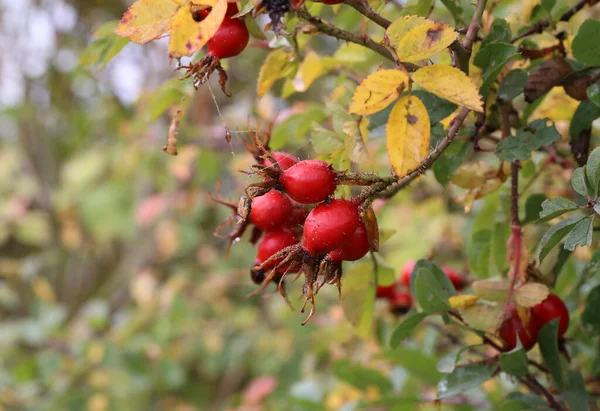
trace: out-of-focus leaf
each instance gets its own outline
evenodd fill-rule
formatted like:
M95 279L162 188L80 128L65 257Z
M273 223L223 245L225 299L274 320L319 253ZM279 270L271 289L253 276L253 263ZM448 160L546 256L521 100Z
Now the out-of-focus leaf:
M600 286L596 286L589 294L587 297L585 308L581 318L584 325L589 332L595 335L600 335Z
M512 392L507 396L500 409L502 411L531 411L531 410L548 411L552 410L546 405L546 402L542 398L535 394L516 392Z
M542 209L542 205L547 199L544 194L538 193L539 194L534 194L527 198L525 206L525 218L523 219L522 224L528 224L537 221L539 218L540 213Z
M507 242L510 235L510 226L505 222L499 222L495 223L490 245L492 257L497 269L500 273L504 273L508 271L509 265L507 258L506 247Z
M473 234L467 252L467 256L469 261L469 265L472 271L482 277L487 277L489 273L492 234L490 230L482 230Z
M375 291L376 287L372 264L366 263L360 263L352 266L350 270L344 274L344 288L341 299L342 305L346 319L352 324L357 334L365 338L369 336L371 331L373 318L372 312L374 307L375 299Z
M80 64L85 65L95 66L99 69L104 68L114 56L118 54L129 41L128 39L116 35L113 32L117 24L116 22L107 22L100 27L94 34L95 40L83 50L80 56Z
M584 169L587 185L588 197L593 198L597 198L600 185L600 148L595 148L590 154L586 165Z
M586 93L590 101L598 106L600 106L600 83L596 82L588 86L586 90Z
M413 376L423 380L430 384L437 384L440 380L443 374L438 371L436 367L437 362L437 358L428 355L418 350L401 346L397 346L394 350L384 352L383 357L392 363L400 365L405 368L407 372Z
M380 111L389 105L400 96L403 89L408 83L408 77L405 72L398 70L379 70L367 77L356 89L353 97L353 101L348 112L363 115L368 115Z
M312 126L311 137L311 141L314 149L317 153L322 154L330 153L344 147L344 141L340 135L335 132L325 128L318 123L313 122Z
M469 390L478 387L490 378L494 367L476 364L476 365L468 366L457 368L451 373L445 376L437 385L437 395L438 399L450 398Z
M426 259L419 259L415 264L411 273L410 284L411 292L414 296L416 293L415 284L419 269L424 268L430 271L433 276L437 281L441 287L443 293L446 299L457 294L453 284L448 277L440 267L431 261Z
M293 54L288 52L283 48L279 48L269 53L260 69L260 70L257 82L257 94L259 99L262 98L273 85L285 72L286 67L291 64L291 59L293 58Z
M597 40L600 36L600 21L593 19L588 19L580 26L572 44L572 49L574 57L579 61L587 65L594 66L600 65L600 44Z
M525 307L532 307L540 303L546 299L550 292L547 286L539 283L535 283L531 282L523 285L516 289L514 295L515 301L518 306Z
M558 346L558 331L559 319L555 318L544 325L539 332L538 339L539 347L545 364L549 369L558 388L562 390L564 387L564 383L562 367L560 361L560 356Z
M345 149L348 156L352 162L359 164L368 162L370 160L366 145L369 133L368 132L368 125L369 121L367 117L363 117L359 120L353 120L345 123L343 130L346 134L345 141Z
M384 393L392 391L393 387L392 382L385 376L378 371L371 368L367 368L362 365L345 360L340 360L333 364L333 372L337 378L350 384L362 390L365 390L372 386L379 388L380 392Z
M490 27L488 35L483 39L480 46L480 50L484 48L488 45L493 42L499 42L510 43L512 36L510 27L505 19L499 18L495 18Z
M312 51L309 51L300 65L296 74L293 80L293 87L296 92L305 92L313 83L316 80L327 72L327 69L323 63L320 56L316 53Z
M466 160L472 152L472 144L462 141L454 140L434 164L433 167L434 174L439 183L445 186L449 183L455 173Z
M154 121L171 107L181 101L186 95L185 91L186 83L181 81L178 79L170 79L159 86L147 99L145 109L146 117L147 121Z
M391 337L390 342L390 348L396 348L402 341L402 340L412 335L415 329L429 314L423 312L419 313L411 311L398 326L394 331Z
M517 69L509 72L500 85L498 89L498 98L505 101L509 101L515 98L523 92L528 80L528 75L526 71L521 69Z
M597 105L588 100L585 100L580 103L575 112L571 120L569 131L570 138L573 140L578 140L583 132L591 127L593 121L600 117L600 106Z
M467 76L460 70L450 66L439 64L426 66L413 73L412 77L413 81L426 90L438 96L458 105L463 106L475 111L483 112L483 104L477 88Z
M565 388L563 395L570 406L570 410L585 410L589 409L590 403L590 396L586 389L584 380L580 372L576 370L571 370L566 373L565 380Z
M539 246L537 260L541 263L552 249L556 245L574 228L577 223L584 219L584 217L578 216L563 220L551 227L541 240Z
M390 115L386 129L386 137L389 159L396 175L400 177L404 176L409 172L417 168L426 157L429 149L430 131L430 122L426 108L420 100L414 96L407 96L400 99L395 105Z

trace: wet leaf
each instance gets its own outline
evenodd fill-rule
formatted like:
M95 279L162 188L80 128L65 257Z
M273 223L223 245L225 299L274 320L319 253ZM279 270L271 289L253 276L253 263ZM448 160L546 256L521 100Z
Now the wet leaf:
M426 90L436 95L461 106L463 106L475 111L483 112L483 104L477 88L467 76L460 70L447 65L435 64L434 65L423 67L412 74L413 81Z
M350 105L349 112L354 114L367 115L375 113L383 109L389 105L400 96L400 94L408 82L408 76L404 72L397 70L380 70L372 74L362 81L355 91L352 104Z
M415 96L406 96L399 100L394 107L391 113L386 129L386 137L389 159L396 175L400 177L404 176L409 172L417 168L426 157L429 149L430 131L430 123L428 114L426 109L422 102Z
M163 35L170 29L170 25L177 11L181 7L178 3L172 0L137 0L125 13L115 30L115 34L127 38L136 43L143 44L153 40ZM191 19L191 14L187 8L188 13Z

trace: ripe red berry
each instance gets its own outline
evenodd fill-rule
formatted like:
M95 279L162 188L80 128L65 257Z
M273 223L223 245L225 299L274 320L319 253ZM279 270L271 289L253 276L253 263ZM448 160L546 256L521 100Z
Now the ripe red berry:
M295 234L286 230L279 231L267 232L260 242L258 248L257 257L256 259L258 264L261 264L274 254L289 246L296 244L298 241ZM275 261L262 268L266 270L271 269L279 262Z
M228 58L239 55L244 50L248 43L249 39L249 33L243 20L239 19L233 19L225 18L216 32L208 42L208 50L209 54L220 59Z
M342 261L354 261L358 260L367 254L370 249L366 227L362 221L360 221L358 227L345 243L340 247L329 253L329 255L333 262L338 263Z
M507 316L499 328L499 335L505 342L505 346L507 350L515 349L517 334L523 346L526 350L530 350L535 344L537 340L537 328L535 325L535 321L531 320L527 327L524 326L513 304L509 309Z
M458 272L452 268L447 266L442 266L442 269L448 278L449 278L456 290L458 290L462 289L466 285L463 276Z
M413 270L416 263L416 261L412 260L408 260L404 265L402 269L401 276L401 283L405 285L406 287L410 287L410 281L412 273Z
M413 302L412 296L406 291L395 290L389 299L390 310L395 314L404 314L412 308Z
M397 287L397 283L393 283L393 284L386 286L378 286L376 292L376 298L383 298L387 299L391 298L395 291Z
M351 234L355 231L359 224L359 215L357 206L350 201L337 199L333 199L328 203L323 203L314 208L307 217L305 222L303 248L312 255L316 255L329 252L339 247L349 239Z
M305 160L299 162L282 173L279 181L291 198L299 203L306 204L322 202L329 196L333 194L337 185L335 181L336 175L329 164L325 162L316 160Z
M282 170L286 170L288 169L300 161L299 159L291 154L283 152L273 152L272 154L277 163ZM265 166L272 166L271 160L265 159Z
M552 319L559 318L558 338L562 338L568 329L569 321L569 315L568 310L561 298L551 292L544 301L532 307L531 312L532 319L534 319L538 327L540 328Z
M293 207L288 216L285 225L288 228L293 230L300 229L304 226L304 223L308 214L307 210L300 206Z
M272 190L263 195L255 198L251 202L251 210L249 216L249 221L257 227L263 230L268 230L280 227L285 223L293 209L293 206L288 196L276 190Z
M227 6L226 14L225 15L226 17L230 17L238 13L239 11L237 3L233 3L229 2Z

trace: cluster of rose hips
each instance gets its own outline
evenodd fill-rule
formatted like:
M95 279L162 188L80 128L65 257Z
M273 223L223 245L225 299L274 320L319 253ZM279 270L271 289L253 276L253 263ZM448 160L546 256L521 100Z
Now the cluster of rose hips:
M193 77L195 87L206 82L212 72L216 70L219 72L221 88L225 94L229 95L225 90L227 75L220 63L221 59L229 58L239 55L246 47L249 41L249 32L243 18L231 18L240 11L236 3L228 3L225 17L221 24L215 33L207 43L208 54L198 62L190 65L180 67L180 69L187 69L187 73L186 77ZM199 22L204 20L211 13L211 8L192 11L192 16L195 21Z
M334 284L341 288L342 261L355 261L363 257L372 249L368 227L361 215L359 199L336 199L333 195L338 185L352 183L345 172L333 170L331 164L317 160L300 160L291 154L283 152L270 152L263 148L254 153L257 163L252 166L255 174L263 180L248 186L236 209L237 228L230 236L231 241L236 241L250 224L254 228L250 241L258 244L256 259L251 271L252 280L263 288L271 281L275 281L281 294L285 297L284 279L289 274L305 275L303 293L305 297L303 312L309 300L312 306L307 322L314 313L314 296L324 284Z
M541 302L528 310L524 309L518 310L513 303L510 305L506 317L500 326L498 332L499 336L504 340L506 350L511 350L515 348L517 343L517 335L523 347L527 350L531 350L537 341L538 333L544 325L555 318L559 318L558 335L558 339L561 340L566 332L569 324L569 314L566 306L560 297L551 293Z
M402 315L409 311L413 306L413 299L410 293L410 286L411 276L417 261L410 260L404 265L401 271L400 278L392 284L387 286L378 286L376 292L376 298L383 299L388 301L390 311L397 315ZM456 290L460 290L464 288L467 283L463 275L462 275L452 268L447 266L441 266L442 270L451 281Z

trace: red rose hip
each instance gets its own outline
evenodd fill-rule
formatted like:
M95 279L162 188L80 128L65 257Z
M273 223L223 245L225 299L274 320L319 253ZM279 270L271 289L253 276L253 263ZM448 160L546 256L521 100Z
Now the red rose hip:
M395 290L389 299L390 310L395 314L404 314L412 308L413 302L412 296L406 291Z
M545 300L531 308L531 315L540 328L548 322L558 317L559 319L558 337L562 338L568 329L569 321L569 315L568 310L561 298L554 294L550 293Z
M282 170L286 170L293 166L301 160L291 154L283 152L273 152L272 154L275 160L279 166ZM265 165L270 166L272 165L271 161L265 158Z
M282 173L279 181L291 198L296 201L303 204L308 204L321 202L334 193L336 188L336 175L329 164L325 162L316 160L305 160L297 163Z
M409 261L405 263L402 269L401 276L401 283L405 285L406 287L410 287L410 283L412 272L416 263L417 262L413 260L409 260Z
M397 287L397 283L393 283L393 284L386 286L380 286L382 285L377 286L376 294L376 298L383 298L387 299L391 298L395 291Z
M523 346L528 352L535 344L537 340L537 328L532 318L527 326L524 326L514 306L511 306L506 318L502 323L499 329L499 335L505 342L505 346L507 350L515 349L517 334Z
M221 24L219 28L213 36L208 42L208 50L209 54L220 59L232 57L239 55L244 50L248 43L249 39L249 33L243 20L239 19L230 19L226 17Z
M450 280L457 291L465 287L465 283L464 279L462 275L452 268L447 266L442 266L443 271Z
M329 255L333 262L350 261L354 261L358 260L367 254L370 248L367 232L364 224L361 220L358 227L345 243L340 247L329 253Z
M289 246L296 244L298 241L295 234L286 230L277 231L267 232L260 242L258 248L257 257L256 259L258 264L261 264L276 253ZM272 269L280 260L269 264L265 267L262 268L266 270Z
M328 203L323 203L314 208L309 214L306 219L304 227L304 235L303 248L312 255L316 255L326 253L334 250L339 247L347 241L357 228L360 220L357 206L350 201L337 199L333 199Z
M257 227L263 230L267 230L281 227L287 220L294 207L289 198L284 194L276 190L272 190L261 196L257 197L252 200L251 209L249 216L249 221Z

